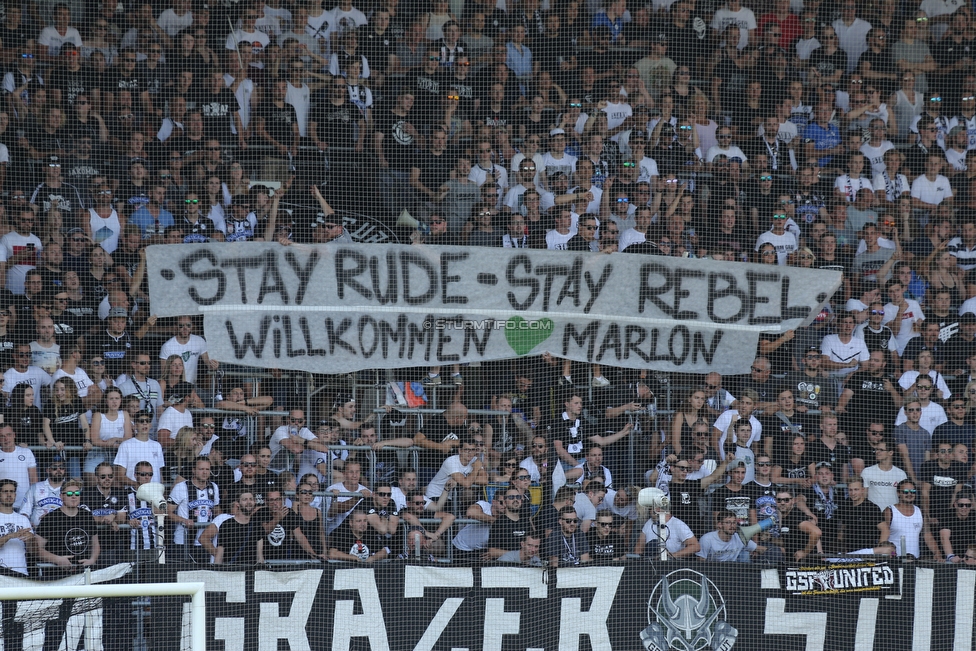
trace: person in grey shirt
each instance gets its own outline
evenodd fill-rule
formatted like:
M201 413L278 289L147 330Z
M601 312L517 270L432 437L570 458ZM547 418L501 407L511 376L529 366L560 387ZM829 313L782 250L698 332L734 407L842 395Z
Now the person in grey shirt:
M539 556L541 541L541 537L535 533L528 533L523 539L520 544L520 549L507 552L497 559L499 562L508 563L515 563L528 566L539 567L543 566L543 562Z

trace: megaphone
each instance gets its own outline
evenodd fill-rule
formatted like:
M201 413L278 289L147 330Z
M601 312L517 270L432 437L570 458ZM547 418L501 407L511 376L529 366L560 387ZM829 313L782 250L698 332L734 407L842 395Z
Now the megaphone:
M137 499L147 502L159 509L165 508L166 501L164 497L164 488L161 483L149 482L138 487L136 495Z
M667 511L670 509L670 499L662 490L655 487L641 489L638 495L638 504L643 507L647 507L658 510Z
M424 236L428 235L430 231L429 225L416 219L412 216L410 214L407 209L403 209L396 223L396 226L418 230Z
M767 518L754 525L739 527L737 534L743 543L747 544L753 537L759 533L771 530L775 523L775 518Z

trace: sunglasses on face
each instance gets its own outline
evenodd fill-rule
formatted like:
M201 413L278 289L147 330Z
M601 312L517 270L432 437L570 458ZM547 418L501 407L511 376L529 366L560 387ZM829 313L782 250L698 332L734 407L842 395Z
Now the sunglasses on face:
M80 497L82 493L82 491L78 490L80 491L67 491L63 492L64 497L65 496L74 497Z

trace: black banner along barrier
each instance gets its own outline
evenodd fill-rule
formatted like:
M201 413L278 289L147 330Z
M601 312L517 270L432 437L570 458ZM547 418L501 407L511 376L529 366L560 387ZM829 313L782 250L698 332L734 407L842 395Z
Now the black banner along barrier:
M172 565L139 568L141 582L202 581L207 585L207 648L212 651L307 650L541 650L769 650L972 650L976 570L906 564L895 561L791 568L719 563L654 563L645 561L553 570L507 566L446 566L391 563L371 567L332 563L312 569L249 570L181 568ZM81 648L81 625L99 626L104 650L132 649L134 598L128 599L4 602L3 636L6 649ZM189 598L152 598L144 608L149 649L189 649ZM132 572L115 582L136 580ZM0 591L5 582L24 580L1 577Z

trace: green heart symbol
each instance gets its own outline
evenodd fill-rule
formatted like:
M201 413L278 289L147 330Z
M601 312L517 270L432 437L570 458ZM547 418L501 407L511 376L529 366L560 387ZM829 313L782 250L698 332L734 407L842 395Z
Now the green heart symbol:
M534 321L529 321L519 316L513 316L507 320L505 331L506 340L509 345L518 356L522 356L530 352L539 344L548 339L554 329L554 323L549 317Z

